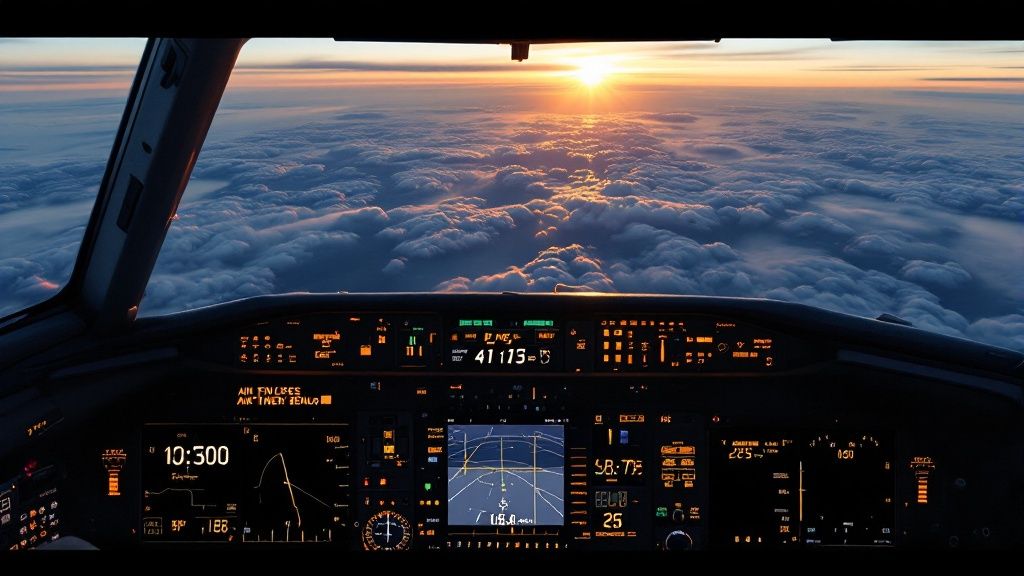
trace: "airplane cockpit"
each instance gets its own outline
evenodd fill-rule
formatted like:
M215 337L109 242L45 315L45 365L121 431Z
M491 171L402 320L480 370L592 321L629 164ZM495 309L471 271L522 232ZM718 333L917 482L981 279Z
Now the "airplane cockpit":
M580 141L607 128L622 138L627 121L654 123L611 154L592 147L571 156L545 146L526 151L565 118L543 119L525 129L469 108L433 125L454 150L423 169L410 165L415 149L357 152L340 134L358 130L359 142L401 138L423 128L410 124L375 128L377 109L331 110L331 121L347 122L337 135L321 123L230 151L207 137L246 111L231 93L235 82L279 82L277 64L255 71L236 62L244 40L159 38L146 41L101 181L66 282L43 302L7 311L0 327L0 544L3 549L324 549L360 553L399 551L552 554L584 552L851 548L1008 549L1024 544L1024 354L1007 339L993 343L886 314L846 313L847 296L799 298L812 285L838 284L845 268L812 254L825 284L801 279L788 292L668 292L661 280L668 269L712 283L705 262L731 266L730 286L740 286L742 251L769 269L786 267L757 242L700 240L709 211L669 198L654 162L689 163L692 175L665 175L678 189L719 178L714 166L759 163L733 181L752 181L785 143L768 138L723 144L680 144L670 151L653 140L678 130L694 132L713 116L717 131L758 121L747 108L628 117L609 129L597 111L565 138ZM146 314L156 278L181 292L232 266L247 245L288 242L297 227L330 233L377 218L376 228L333 240L357 260L383 258L395 290L254 289L239 296ZM193 242L175 230L205 226L187 216L190 177L224 183L247 169L277 186L239 179L230 208L210 206L205 213L231 212L299 188L320 191L370 165L366 174L346 180L341 208L269 206L243 238L212 239L170 266L162 250ZM874 245L840 214L855 215L882 193L811 219L811 211L711 205L722 223L784 217L793 243L818 233L863 268ZM821 112L827 131L779 133L810 143L816 161L883 163L883 157L833 159L815 148L861 111L850 105ZM372 210L359 185L393 188L393 195L438 194L435 212L392 206ZM442 251L469 245L491 252L464 257L474 271L442 284L434 275ZM900 295L936 276L923 255L898 263ZM603 253L539 251L588 225ZM484 153L469 142L486 123L518 133ZM554 39L499 39L529 65ZM470 72L420 62L400 71L411 75L505 72L477 64ZM584 66L578 80L588 90L622 63L613 59ZM275 172L258 162L313 140L328 151L288 157ZM346 263L313 254L305 273L344 278ZM239 251L219 256L202 280L180 267L222 246ZM384 64L334 64L359 82L374 83ZM519 243L538 254L527 266L493 267ZM641 237L663 251L612 263ZM432 228L428 252L409 235L442 220L462 236ZM780 176L756 184L783 187L775 203L796 197L798 185ZM529 194L500 216L495 198L528 179L508 194ZM988 278L972 271L970 281L936 258L958 287ZM302 82L327 72L323 62L305 62ZM569 169L540 168L529 163L544 153ZM479 201L454 198L470 177ZM881 272L851 280L848 290L879 282ZM448 180L441 167L480 162ZM841 137L884 128L865 120ZM824 177L808 206L832 194ZM621 168L628 150L640 156L633 172ZM266 265L281 278L298 273L275 262ZM502 245L494 239L511 230L529 230ZM619 214L655 214L620 226ZM938 169L918 157L915 171ZM748 49L734 59L760 62ZM294 185L272 179L296 173ZM767 119L758 130L783 129Z

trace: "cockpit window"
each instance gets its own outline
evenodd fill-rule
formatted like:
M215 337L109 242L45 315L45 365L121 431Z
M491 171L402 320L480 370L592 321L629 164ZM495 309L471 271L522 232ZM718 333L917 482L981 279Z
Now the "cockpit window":
M0 316L4 316L52 297L68 281L97 192L145 41L141 39L46 39L0 38Z
M337 43L329 40L253 40L244 48L142 302L142 314L163 314L260 294L296 291L538 291L569 290L769 297L870 317L891 313L922 328L1024 350L1024 101L1020 43L974 43L779 41L533 46L527 62L509 62L508 47Z

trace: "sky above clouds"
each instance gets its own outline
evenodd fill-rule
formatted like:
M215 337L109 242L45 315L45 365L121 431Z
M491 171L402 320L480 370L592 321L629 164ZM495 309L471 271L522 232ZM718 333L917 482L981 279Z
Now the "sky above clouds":
M528 63L510 63L507 47L365 45L265 40L246 46L168 236L142 304L142 314L161 314L259 294L294 291L551 291L557 283L600 291L770 297L871 317L890 312L926 329L1024 350L1024 115L1024 47L1012 44L843 43L762 41L608 46L533 47ZM134 67L113 47L90 62L62 62L53 54L11 59L10 44L0 44L0 125L11 126L0 147L0 314L49 296L67 280Z

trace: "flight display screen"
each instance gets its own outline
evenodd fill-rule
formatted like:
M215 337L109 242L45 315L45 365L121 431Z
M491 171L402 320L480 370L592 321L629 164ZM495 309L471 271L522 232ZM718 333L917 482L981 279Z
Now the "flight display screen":
M712 489L716 504L712 533L714 543L723 547L743 547L848 546L855 545L880 546L894 544L894 501L895 479L892 463L894 458L892 440L884 434L858 432L837 432L806 434L723 431L712 443Z
M454 526L561 526L564 522L565 435L562 425L467 424L448 426L448 524Z
M347 523L348 496L343 486L347 484L347 431L345 425L329 424L166 424L149 424L143 429L143 503L142 538L149 542L220 542L329 543Z
M550 319L458 319L448 330L446 360L451 367L458 370L495 371L548 371L561 370L563 362L561 333L559 323Z

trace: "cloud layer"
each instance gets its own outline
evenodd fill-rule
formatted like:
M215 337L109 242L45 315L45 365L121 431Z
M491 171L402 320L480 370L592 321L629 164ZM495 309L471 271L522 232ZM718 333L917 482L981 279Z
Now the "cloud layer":
M1018 146L1024 136L1023 103L906 95L839 100L781 91L755 98L723 95L664 100L642 111L617 114L537 114L487 106L387 107L315 107L279 127L220 137L214 126L143 300L143 313L157 314L270 292L405 290L551 291L557 283L607 292L706 294L779 298L870 317L889 312L927 329L1024 350L1024 158ZM30 297L74 256L69 250L0 260L0 281L7 303ZM21 209L27 190L54 183L53 194L82 188L85 175L55 164L42 173L14 168L15 188L0 191L0 219Z

